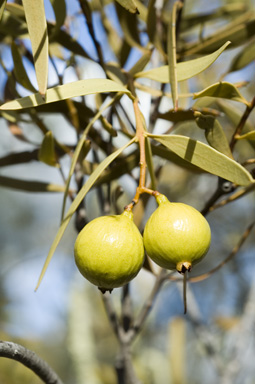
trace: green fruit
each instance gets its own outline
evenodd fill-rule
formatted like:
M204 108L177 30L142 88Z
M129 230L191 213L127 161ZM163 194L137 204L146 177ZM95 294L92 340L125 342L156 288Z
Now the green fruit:
M159 206L151 216L146 224L144 231L144 244L146 251L152 260L160 266L166 269L177 269L181 274L191 270L191 266L199 262L206 254L209 248L211 239L211 231L208 223L201 213L191 206L181 203L172 203L163 195L161 194L155 197Z
M84 227L77 237L74 248L74 252L76 264L82 275L93 284L99 287L103 292L118 287L125 285L137 275L143 264L144 260L144 249L142 236L133 221L133 214L129 211L125 211L120 215L104 216L94 219Z

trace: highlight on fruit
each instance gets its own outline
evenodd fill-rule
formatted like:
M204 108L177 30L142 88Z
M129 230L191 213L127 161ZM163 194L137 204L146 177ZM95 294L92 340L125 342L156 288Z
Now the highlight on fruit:
M82 229L77 238L75 243L74 250L75 261L78 268L82 275L93 284L99 287L102 292L123 286L132 280L139 273L144 261L144 248L142 236L133 221L133 212L126 210L120 215L114 215L98 217L90 222Z
M191 270L192 266L200 262L209 250L211 239L211 232L209 224L202 214L194 208L186 204L180 203L172 203L162 194L155 195L158 206L147 222L143 234L145 248L148 255L154 262L163 268L173 270L175 269L182 274Z

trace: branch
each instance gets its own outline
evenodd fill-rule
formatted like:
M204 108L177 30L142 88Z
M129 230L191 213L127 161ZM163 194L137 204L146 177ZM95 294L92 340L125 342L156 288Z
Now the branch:
M41 380L47 384L63 384L63 383L52 368L34 352L18 344L12 342L4 341L0 341L0 357L5 357L10 359L15 360L21 363L33 371L36 375L40 377Z

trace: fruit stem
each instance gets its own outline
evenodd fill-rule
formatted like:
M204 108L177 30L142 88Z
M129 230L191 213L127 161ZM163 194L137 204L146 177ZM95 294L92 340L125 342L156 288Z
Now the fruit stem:
M146 169L147 165L146 163L145 140L145 134L146 132L144 118L139 108L138 102L138 98L135 98L133 102L134 111L135 115L136 123L136 140L139 144L140 154L140 158L139 162L140 170L139 184L136 190L136 193L131 203L125 207L125 210L129 211L137 204L141 194L146 193L155 196L159 195L159 192L150 189L145 187L146 177Z

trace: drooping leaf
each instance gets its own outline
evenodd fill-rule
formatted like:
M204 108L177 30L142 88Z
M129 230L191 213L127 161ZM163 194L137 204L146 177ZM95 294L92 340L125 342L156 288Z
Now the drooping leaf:
M13 40L11 47L12 56L14 65L14 69L13 69L15 77L18 83L19 83L24 87L30 91L32 92L36 92L36 90L32 84L27 74L27 72L25 68L24 67L21 55L17 45L16 45L14 41Z
M209 144L218 151L233 159L233 156L231 151L229 145L227 138L221 125L218 120L214 117L209 115L203 115L203 114L199 112L195 112L194 114L196 118L195 119L195 120L197 124L201 129L205 130L205 136Z
M44 0L38 0L36 1L32 0L23 0L23 3L28 30L32 46L33 55L37 80L39 92L43 97L45 95L47 87L48 75L48 39L47 26L44 7Z
M247 105L249 104L246 99L242 96L238 89L232 84L227 82L219 82L215 84L214 84L199 92L194 94L194 99L207 96L209 97L222 98L230 100L232 100L243 103Z
M211 147L203 143L185 136L177 135L156 135L148 134L148 136L158 141L183 159L204 170L205 171L223 178L239 185L247 186L254 181L248 171L238 163Z
M32 193L39 192L37 193L46 192L64 192L65 186L48 183L41 182L35 181L31 181L14 178L12 178L4 176L0 176L0 186L3 187L15 189L28 192L34 192Z
M129 12L122 7L117 3L115 3L117 13L121 27L123 31L124 39L126 42L130 47L134 47L138 49L143 52L144 52L148 51L141 45L139 32L138 25L137 15Z
M170 23L168 24L167 41L168 66L169 77L169 81L171 86L171 90L173 105L174 109L177 110L178 108L178 89L177 70L176 47L176 22L177 12L179 8L179 3L180 2L176 1L173 6L170 16Z
M246 46L245 46L233 60L228 71L229 72L237 71L245 67L253 61L255 60L255 43L254 39Z
M57 159L55 151L54 139L53 135L51 131L48 131L45 135L40 148L38 155L39 160L50 166L59 167L59 162L58 164Z
M125 87L117 83L107 79L88 79L84 80L81 80L74 82L69 83L51 88L46 91L45 101L39 93L8 102L0 106L0 110L15 110L29 108L47 104L75 97L98 93L113 92L120 92L125 93L131 97L131 94Z
M129 72L131 75L135 75L138 71L139 72L144 69L144 68L148 63L150 60L152 53L151 51L144 53L141 57L134 65L129 71Z
M131 13L138 13L139 15L139 11L135 0L116 0L121 6Z
M96 114L86 127L84 130L82 135L76 147L73 155L71 164L67 180L66 181L66 186L64 195L62 208L61 219L63 220L65 212L66 201L68 193L70 181L75 169L75 166L77 162L85 142L87 136L89 132L90 132L93 125L106 109L116 101L117 97L116 95L115 98L111 99L109 103L101 108Z
M196 59L190 60L185 62L177 63L177 80L180 81L187 80L200 73L210 66L219 56L226 48L230 43L228 40L223 46L213 53L209 55ZM162 66L157 68L146 71L136 73L135 78L143 77L163 83L169 83L169 77L168 66Z
M116 151L102 161L91 175L79 192L74 200L71 205L65 217L62 222L53 242L45 262L37 284L36 289L38 289L44 275L52 257L66 229L73 215L84 198L88 192L93 186L106 167L117 157L130 145L136 140L132 138L132 140Z
M65 0L50 0L54 11L56 22L55 26L54 31L55 32L60 29L63 24L64 24L66 16L66 5Z
M0 0L0 22L4 11L4 10L6 3L7 0Z

